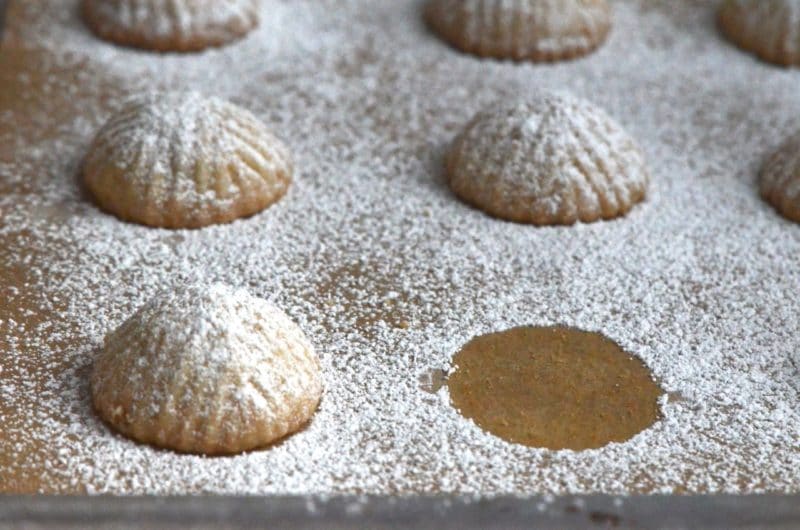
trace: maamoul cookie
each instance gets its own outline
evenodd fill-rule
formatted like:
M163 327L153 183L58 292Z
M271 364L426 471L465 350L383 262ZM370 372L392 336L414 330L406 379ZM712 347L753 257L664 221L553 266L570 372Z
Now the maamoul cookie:
M621 216L645 197L649 178L641 152L629 135L601 110L586 101L566 95L542 94L526 101L500 103L478 114L456 139L446 158L446 174L451 188L463 200L497 217L513 221L543 225L571 224L577 221L589 222Z
M91 383L93 404L101 417L120 432L138 441L182 452L209 454L230 454L262 447L297 430L309 421L317 407L322 393L320 366L314 350L298 326L280 310L263 300L219 284L208 286L196 284L160 294L141 308L117 329L108 335L93 368Z
M763 198L771 204L785 217L796 222L800 222L800 132L783 144L767 161L761 171L760 178L760 191Z
M85 159L83 173L86 186L101 207L122 219L156 227L177 228L194 228L230 221L257 213L280 199L289 188L293 169L288 149L270 133L260 121L247 110L214 97L205 97L195 92L168 92L147 94L133 99L100 130Z
M570 59L590 53L604 42L611 27L611 10L606 0L430 0L425 13L428 24L447 41L461 50L481 56L516 60L553 61Z
M226 44L242 37L258 25L258 0L83 0L83 17L93 32L101 38L122 45L160 51L197 51L210 47Z
M754 53L763 60L785 66L800 65L800 0L725 0L719 12L719 26L728 39L743 49Z

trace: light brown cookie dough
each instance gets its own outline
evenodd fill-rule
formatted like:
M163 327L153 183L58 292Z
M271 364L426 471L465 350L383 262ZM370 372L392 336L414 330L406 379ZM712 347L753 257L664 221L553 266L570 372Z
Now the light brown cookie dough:
M82 5L83 18L92 31L101 38L122 45L164 52L171 51L183 52L198 51L210 47L223 45L239 39L258 25L258 0L83 0Z
M505 59L542 61L555 61L575 58L590 53L603 43L611 28L611 9L605 0L431 0L426 7L425 16L430 27L449 43L466 52L481 56Z
M125 220L156 227L175 228L196 228L230 221L255 214L273 204L285 194L290 184L293 169L289 150L268 131L264 125L247 110L214 97L207 98L196 92L151 93L133 99L99 131L85 159L83 173L85 184L101 208Z
M526 101L500 103L479 113L456 139L446 158L446 174L451 189L464 201L481 209L494 216L507 220L538 225L560 225L614 218L625 214L637 203L644 199L649 178L642 154L632 138L603 111L586 101L562 94L541 94Z
M785 66L800 66L800 0L725 0L720 9L718 17L719 26L727 38L742 49L753 53L765 61Z
M767 160L760 173L760 190L761 196L786 218L800 223L800 132L787 141L773 154Z
M321 398L322 386L319 362L313 348L297 325L280 310L263 300L219 284L209 286L193 285L162 293L144 306L107 337L93 368L91 383L93 403L100 416L121 433L138 441L182 452L210 454L231 454L265 446L299 429L310 420Z

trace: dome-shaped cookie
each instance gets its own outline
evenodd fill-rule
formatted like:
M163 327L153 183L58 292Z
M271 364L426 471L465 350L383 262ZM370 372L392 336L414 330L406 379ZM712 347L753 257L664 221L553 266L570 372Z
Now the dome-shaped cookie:
M766 61L786 66L800 65L800 0L724 0L719 13L719 26L728 39L741 48L755 54Z
M783 144L766 162L760 173L760 191L763 198L785 217L796 222L800 222L800 132Z
M261 447L297 430L309 421L320 401L322 386L319 362L303 332L281 311L270 304L243 291L216 284L211 286L193 285L162 293L141 308L117 329L108 335L93 368L91 386L93 403L100 416L120 432L138 441L183 452L210 454L230 454Z
M446 173L450 187L463 200L497 217L513 221L543 225L568 224L614 218L627 212L638 202L644 199L649 178L641 152L628 134L602 111L588 102L566 95L544 94L526 101L501 103L479 113L456 139L446 158Z
M132 100L99 131L85 159L83 172L86 186L101 207L122 219L156 227L177 228L194 228L230 221L257 213L280 199L286 192L291 182L292 164L288 149L270 133L260 121L247 110L214 97L207 98L195 92L170 92L143 95Z
M590 53L604 42L611 27L611 10L606 0L429 0L425 13L428 25L444 39L461 50L481 56L515 60L554 61L574 58Z
M197 51L210 47L226 44L242 37L258 25L258 0L83 0L83 17L87 24L100 38L122 45L160 51Z

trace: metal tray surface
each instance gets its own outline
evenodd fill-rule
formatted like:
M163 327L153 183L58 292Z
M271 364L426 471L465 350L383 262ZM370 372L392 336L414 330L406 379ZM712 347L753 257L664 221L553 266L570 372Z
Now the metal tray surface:
M446 529L587 528L690 528L723 529L754 528L787 529L800 528L800 499L796 496L754 496L658 496L625 498L604 496L511 498L505 497L491 499L432 497L342 497L330 498L308 497L178 497L174 498L108 497L0 497L0 528L124 529L129 528L272 528L291 529L300 528L332 530L362 528L378 529L406 527Z

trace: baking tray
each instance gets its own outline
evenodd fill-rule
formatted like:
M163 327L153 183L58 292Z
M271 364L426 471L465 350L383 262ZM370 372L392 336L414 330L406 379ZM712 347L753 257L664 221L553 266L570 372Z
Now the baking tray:
M312 528L329 529L414 527L419 528L593 528L758 528L790 529L800 528L800 495L666 495L618 497L602 495L566 496L494 497L490 498L455 496L358 497L354 496L319 497L315 496L223 497L94 497L29 495L0 495L0 529L11 528L165 528ZM0 55L2 47L7 0L0 0Z

